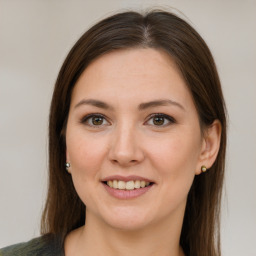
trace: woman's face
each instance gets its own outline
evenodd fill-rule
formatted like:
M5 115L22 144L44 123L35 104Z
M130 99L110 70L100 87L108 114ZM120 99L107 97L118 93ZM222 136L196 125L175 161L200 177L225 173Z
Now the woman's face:
M102 221L106 224L116 228L127 229L136 229L166 221L183 217L187 196L195 175L199 173L202 164L200 156L203 149L203 145L197 112L190 94L183 79L172 60L164 52L152 49L131 49L115 51L104 55L88 66L79 79L72 93L71 103L66 132L67 160L71 165L70 170L76 191L86 206L86 212L87 218Z

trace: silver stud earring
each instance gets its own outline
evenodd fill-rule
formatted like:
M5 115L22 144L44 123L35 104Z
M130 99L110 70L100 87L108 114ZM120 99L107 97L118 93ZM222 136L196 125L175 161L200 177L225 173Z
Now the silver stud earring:
M69 165L71 164L67 162L66 165L66 171L69 172L69 169L71 165Z

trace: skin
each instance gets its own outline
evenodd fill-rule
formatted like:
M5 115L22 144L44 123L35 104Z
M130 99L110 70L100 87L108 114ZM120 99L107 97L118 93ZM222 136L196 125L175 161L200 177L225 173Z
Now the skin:
M190 93L180 73L171 59L166 53L153 49L130 49L116 51L103 55L88 66L79 79L72 93L71 103L66 132L67 160L71 164L70 171L76 191L86 206L86 225L70 233L65 240L65 251L66 255L100 255L133 255L162 255L171 256L183 255L179 242L187 197L195 175L201 174L201 166L205 164L209 168L216 158L219 146L221 127L217 120L203 134L200 128L198 115ZM101 181L110 175L119 175L123 176L138 175L151 180L154 184L147 193L133 199L117 199L107 193ZM172 101L176 103L152 106L141 110L137 109L140 104L163 99ZM109 105L109 109L84 103L88 99L99 100ZM87 114L100 114L105 116L95 125L92 118L86 120ZM161 116L159 123L153 115L158 113L164 114L171 117L171 121Z

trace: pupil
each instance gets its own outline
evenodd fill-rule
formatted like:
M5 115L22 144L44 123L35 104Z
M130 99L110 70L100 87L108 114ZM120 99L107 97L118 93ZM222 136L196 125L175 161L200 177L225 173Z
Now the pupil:
M92 121L94 125L101 125L103 120L103 118L99 117L93 117L93 120Z
M154 124L156 125L160 125L164 124L164 118L162 117L155 117L153 121Z

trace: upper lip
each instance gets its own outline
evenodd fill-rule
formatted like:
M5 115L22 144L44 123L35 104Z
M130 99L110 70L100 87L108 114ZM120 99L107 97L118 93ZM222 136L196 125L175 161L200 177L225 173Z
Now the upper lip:
M104 177L106 178L102 179L103 182L116 180L119 180L127 182L133 180L133 181L137 180L149 182L153 182L153 181L147 178L141 177L142 176L133 175L127 176L115 175L111 175L113 176Z

